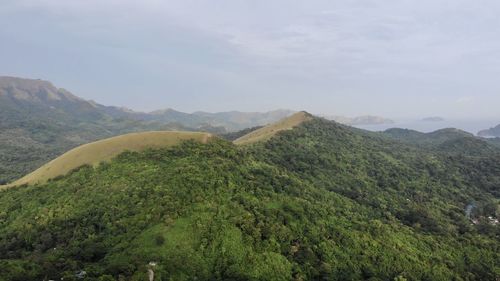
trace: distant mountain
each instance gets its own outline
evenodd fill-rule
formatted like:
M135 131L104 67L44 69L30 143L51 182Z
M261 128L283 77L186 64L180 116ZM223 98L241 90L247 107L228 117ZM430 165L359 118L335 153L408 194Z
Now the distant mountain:
M423 118L422 121L427 122L441 122L445 121L445 119L441 117L425 117L427 118Z
M147 113L134 111L127 108L101 105L93 101L88 101L78 97L65 90L56 87L48 81L10 77L0 77L0 184L18 178L39 167L50 159L66 151L79 145L97 140L131 132L158 130L199 131L221 134L250 127L266 125L293 114L292 110L280 110L264 113L225 112L219 113L198 112L191 114L168 109Z
M290 116L295 113L294 111L281 109L262 113L258 112L243 112L235 111L214 113L200 112L194 112L193 115L201 117L205 120L209 120L210 124L217 126L223 126L227 128L232 131L257 126L261 126L273 123L286 117Z
M20 115L28 115L29 118L47 117L56 118L62 118L57 122L69 122L72 120L96 120L104 117L102 113L96 105L75 96L66 90L57 88L47 81L23 79L8 77L0 77L0 96L2 113L1 118L7 118L14 119L13 115L17 117ZM70 117L70 120L65 119Z
M58 89L49 82L45 81L5 77L0 77L0 182L7 182L19 177L33 170L61 153L81 144L108 137L129 132L149 130L190 130L186 127L178 124L168 124L152 121L148 122L130 118L116 118L107 111L126 112L112 107L106 107L80 98L63 89Z
M458 129L450 128L441 129L430 133L423 133L415 130L407 129L396 128L392 128L383 132L384 135L389 136L395 139L405 142L410 142L414 144L440 144L444 142L452 139L461 138L474 138L474 135L472 134Z
M394 122L393 120L386 118L378 116L371 116L371 115L352 117L338 116L320 115L328 120L330 120L335 121L343 124L352 126L359 125L372 125L389 124L393 124Z
M178 111L171 109L154 111L146 115L145 119L159 121L169 121L178 122L187 126L196 127L207 125L218 127L223 127L230 131L236 131L251 127L266 125L277 121L288 116L292 115L295 111L287 110L277 110L263 113L257 112L243 112L235 111L214 113L202 112L195 112L191 114Z
M490 154L496 154L499 152L497 146L481 138L476 137L472 134L458 129L450 128L442 129L429 133L424 133L413 130L396 128L392 128L382 132L382 134L393 139L398 141L441 152L456 154L465 154L473 156L486 156Z
M483 130L479 132L478 131L478 136L485 137L500 137L500 125L496 125L498 126L489 129Z

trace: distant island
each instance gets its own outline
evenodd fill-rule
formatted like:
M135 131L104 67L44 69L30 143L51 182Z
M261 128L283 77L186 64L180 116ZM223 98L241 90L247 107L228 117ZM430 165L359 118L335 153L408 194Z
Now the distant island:
M488 129L483 130L479 132L478 131L478 136L483 137L500 137L500 124L495 127Z
M445 121L445 119L441 117L433 116L435 117L427 117L422 119L421 121L428 122L441 122Z

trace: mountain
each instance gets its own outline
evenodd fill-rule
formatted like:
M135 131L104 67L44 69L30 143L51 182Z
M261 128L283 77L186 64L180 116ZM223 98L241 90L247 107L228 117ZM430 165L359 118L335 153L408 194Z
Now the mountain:
M429 133L424 133L409 129L391 128L383 132L383 134L399 140L407 142L411 142L415 144L424 144L428 143L433 144L440 144L445 141L452 139L463 138L474 138L474 135L465 131L459 129L451 128L440 129Z
M286 130L290 130L303 123L307 121L312 119L312 115L306 112L302 111L297 113L274 124L271 124L262 128L257 129L233 141L238 145L247 145L267 140L279 133Z
M128 118L115 118L107 113L103 108L110 108L77 97L65 90L56 88L50 83L45 81L5 77L0 77L0 184L10 181L24 175L65 151L82 144L108 137L136 131L159 130L191 130L184 126L176 124L168 124L151 121L144 121Z
M476 137L473 134L457 129L450 128L442 129L429 133L424 133L412 130L406 129L393 128L385 131L381 134L395 140L396 140L428 149L441 152L442 153L467 154L471 156L485 156L498 153L498 147L492 143L484 139Z
M215 113L198 112L194 112L193 115L200 116L209 120L211 120L211 124L225 124L226 127L232 130L239 130L251 127L257 126L261 126L270 124L287 117L295 113L294 111L281 109L262 113L258 112L241 112L235 111Z
M257 112L242 112L236 111L213 113L201 112L201 111L192 113L192 114L176 111L172 109L152 111L146 119L158 121L171 121L180 123L186 125L186 126L197 127L207 124L216 127L223 127L230 131L236 131L251 127L266 125L287 117L293 114L295 112L288 110L277 110L263 113Z
M0 185L3 188L27 184L43 183L66 174L74 170L87 165L94 166L107 161L126 151L141 151L153 148L174 146L186 140L192 140L205 143L214 136L208 133L192 132L179 132L157 131L155 132L148 132L132 133L101 140L83 145L75 148L54 159L33 172L5 186ZM284 130L288 130L306 121L311 119L312 116L305 112L299 112L274 124L248 132L248 134L235 140L234 143L240 145L253 143L267 139Z
M66 90L57 88L47 81L9 77L0 77L0 184L15 180L39 167L49 160L72 148L101 139L132 132L163 130L200 131L221 134L250 127L265 125L276 121L292 114L291 111L281 110L264 113L245 113L241 112L209 113L198 112L193 114L185 113L170 109L148 113L136 112L122 107L106 106L77 97Z
M363 131L302 113L298 113L278 123L261 128L241 138L253 142L237 144L214 137L205 143L188 140L173 146L121 153L116 157L97 166L85 166L41 184L13 187L0 191L0 280L73 280L83 276L88 280L144 280L153 274L155 280L497 280L500 272L500 226L493 221L499 216L500 158L498 154L472 156L466 153L451 154L425 148L407 141L397 141L386 134ZM456 134L461 132L445 131L436 135Z
M23 122L15 118L19 118L24 114L33 119L49 117L55 119L59 122L67 122L75 120L96 120L103 117L101 112L97 109L95 105L77 97L65 90L56 88L51 83L40 80L32 80L8 77L0 77L0 95L2 114L1 116L3 125L12 123L12 121L16 121ZM65 119L70 117L70 120Z
M476 137L472 134L461 130L452 128L442 129L429 133L424 133L412 130L406 129L393 128L387 130L382 133L385 136L398 141L437 151L449 153L462 154L466 154L472 156L484 156L498 153L498 146L492 142L489 141L482 138Z
M327 118L325 119L331 120L344 124L352 126L361 125L370 125L389 124L393 124L394 122L393 120L386 118L378 116L372 116L370 115L353 117L337 116L322 115L322 117Z
M126 151L142 151L147 149L168 147L176 145L186 140L198 141L205 144L213 136L207 133L189 132L178 132L158 131L156 132L148 132L132 133L98 141L80 146L69 151L22 178L12 183L12 186L18 185L29 184L42 183L66 174L85 165L89 165L94 166L107 161Z
M498 126L489 129L483 130L479 132L478 131L478 136L485 137L500 137L500 125L496 125Z

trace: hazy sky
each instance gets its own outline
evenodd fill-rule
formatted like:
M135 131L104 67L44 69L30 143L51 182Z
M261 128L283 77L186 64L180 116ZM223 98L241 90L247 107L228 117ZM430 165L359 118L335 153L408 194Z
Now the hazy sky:
M316 113L347 115L375 114L390 117L423 117L433 115L449 117L500 117L500 0L301 0L209 0L205 1L183 0L174 1L162 0L0 0L0 75L45 79L82 97L110 105L120 105L139 110L150 110L170 107L185 111L224 111L229 110L260 111L282 108L303 109Z

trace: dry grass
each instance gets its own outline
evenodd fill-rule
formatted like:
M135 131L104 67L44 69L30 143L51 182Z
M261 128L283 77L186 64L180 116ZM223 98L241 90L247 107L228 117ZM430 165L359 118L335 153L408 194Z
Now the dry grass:
M312 119L312 116L308 113L303 111L293 114L293 115L275 123L254 131L235 140L234 143L237 145L246 145L254 143L268 140L280 131L289 130L303 123Z
M101 162L108 161L121 153L125 151L141 151L150 148L154 148L171 147L185 140L193 140L205 143L213 136L209 133L156 131L154 132L132 133L98 141L92 143L86 144L71 150L57 158L44 165L40 168L20 179L8 185L0 186L0 189L19 185L41 183L58 176L64 175L73 170L84 165L97 165Z

